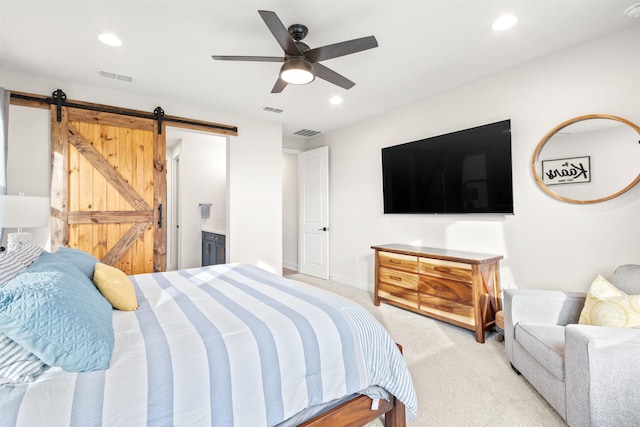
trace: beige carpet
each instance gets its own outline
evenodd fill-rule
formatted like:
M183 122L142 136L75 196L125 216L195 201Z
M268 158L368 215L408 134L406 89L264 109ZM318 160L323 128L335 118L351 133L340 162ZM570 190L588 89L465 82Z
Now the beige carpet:
M474 426L511 427L540 426L549 427L566 425L562 419L528 383L522 376L518 376L511 368L504 354L504 343L497 342L495 333L488 333L485 344L476 343L474 332L385 304L378 307L373 306L373 296L367 292L333 282L294 273L285 277L308 283L339 294L364 306L387 328L394 340L403 346L404 355L412 375L419 405L417 419L409 423L408 427L447 426ZM366 426L376 427L384 425L379 419Z

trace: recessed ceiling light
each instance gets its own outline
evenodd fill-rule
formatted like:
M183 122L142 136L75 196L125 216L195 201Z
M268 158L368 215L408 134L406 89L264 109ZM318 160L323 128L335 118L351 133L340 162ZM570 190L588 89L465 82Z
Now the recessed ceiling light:
M518 18L512 15L503 15L496 20L492 25L492 29L496 31L502 31L512 27L516 24Z
M109 33L103 33L98 36L98 39L103 43L110 46L121 46L122 42L118 37L113 34Z
M330 98L329 102L334 105L338 105L342 103L343 101L343 99L339 96L332 96L334 97Z

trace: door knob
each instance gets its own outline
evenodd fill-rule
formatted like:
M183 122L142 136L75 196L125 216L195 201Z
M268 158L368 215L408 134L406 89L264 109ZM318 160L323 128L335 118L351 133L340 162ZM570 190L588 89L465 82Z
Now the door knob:
M327 227L321 227L323 228L319 228L318 231L327 231Z

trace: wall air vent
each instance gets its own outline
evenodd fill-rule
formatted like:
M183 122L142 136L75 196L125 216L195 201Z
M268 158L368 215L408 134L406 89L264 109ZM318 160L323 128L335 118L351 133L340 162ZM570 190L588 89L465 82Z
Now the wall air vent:
M135 79L134 78L130 76L120 74L104 71L99 71L98 74L102 77L104 77L118 80L127 82L131 82Z
M284 110L275 108L269 107L264 107L263 110L266 111L275 113L279 113L277 114L284 112L282 111Z
M296 135L307 137L310 137L315 136L321 133L320 131L309 130L307 129L303 129L293 133Z

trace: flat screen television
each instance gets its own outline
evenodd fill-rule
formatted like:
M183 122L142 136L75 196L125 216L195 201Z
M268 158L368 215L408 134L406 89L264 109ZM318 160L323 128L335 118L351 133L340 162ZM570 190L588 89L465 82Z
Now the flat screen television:
M510 119L498 122L393 146L382 149L383 192L384 214L428 214L513 213L511 146Z

